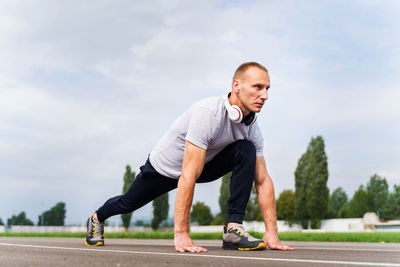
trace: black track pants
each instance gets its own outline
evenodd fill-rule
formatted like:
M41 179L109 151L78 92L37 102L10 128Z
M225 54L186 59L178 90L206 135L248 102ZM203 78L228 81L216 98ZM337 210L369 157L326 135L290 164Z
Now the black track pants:
M255 169L256 155L255 148L252 142L245 140L241 140L227 146L210 161L206 163L201 174L195 183L204 183L214 181L232 170L232 175L230 183L230 197L228 201L228 222L234 222L241 223L245 212L245 208L249 199L255 174ZM100 221L104 221L108 218L114 215L131 212L136 210L163 194L177 188L178 180L166 177L160 174L154 169L148 159L145 164L140 167L140 172L137 176L132 186L126 194L111 198L104 203L104 205L97 210L97 216Z

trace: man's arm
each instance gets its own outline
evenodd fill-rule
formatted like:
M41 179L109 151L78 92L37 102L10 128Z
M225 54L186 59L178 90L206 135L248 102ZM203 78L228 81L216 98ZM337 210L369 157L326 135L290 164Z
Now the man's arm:
M176 250L180 252L207 252L206 249L196 245L191 239L189 235L189 219L195 185L196 180L200 175L204 166L206 150L196 146L191 143L186 141L181 175L179 179L175 204L174 219L174 241Z
M267 171L265 161L263 156L261 156L256 158L255 184L258 195L258 200L260 207L264 220L266 231L263 240L269 248L273 249L284 250L294 250L294 249L282 244L277 235L276 210L275 202L274 189L273 183Z

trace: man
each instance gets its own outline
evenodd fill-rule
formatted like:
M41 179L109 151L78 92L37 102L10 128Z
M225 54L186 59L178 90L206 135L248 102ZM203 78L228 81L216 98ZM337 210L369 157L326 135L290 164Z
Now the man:
M267 68L255 62L248 62L239 66L234 75L231 92L228 96L208 98L195 103L177 119L151 152L147 161L141 168L133 185L127 193L110 199L89 218L87 224L88 230L85 242L88 246L104 245L103 235L104 221L111 216L134 211L163 194L177 188L174 216L174 237L175 249L180 252L208 252L205 248L196 245L189 236L189 218L195 184L213 181L232 171L230 186L230 198L228 202L228 221L223 233L223 249L253 250L269 248L284 250L293 250L282 244L277 235L276 215L273 183L267 171L263 155L263 137L256 122L256 113L260 112L268 96L270 81ZM265 222L266 232L262 240L250 236L241 225L254 180L261 211Z

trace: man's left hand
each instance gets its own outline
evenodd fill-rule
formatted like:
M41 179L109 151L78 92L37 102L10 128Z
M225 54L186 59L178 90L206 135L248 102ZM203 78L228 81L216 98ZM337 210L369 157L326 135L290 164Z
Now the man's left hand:
M263 240L267 247L267 248L275 250L286 250L291 251L295 250L295 249L281 243L276 233L271 234L269 233L265 233Z

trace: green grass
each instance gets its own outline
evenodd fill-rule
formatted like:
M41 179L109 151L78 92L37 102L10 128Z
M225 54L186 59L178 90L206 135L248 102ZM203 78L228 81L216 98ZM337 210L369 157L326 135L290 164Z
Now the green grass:
M400 242L400 232L386 232L364 233L310 233L288 232L283 233L279 233L280 240L293 241L317 241L340 242L384 242L389 243Z
M279 232L279 238L283 241L319 241L342 242L382 242L391 243L395 242L400 243L400 232L387 232L365 233L312 233L290 232ZM105 238L126 238L149 239L173 239L173 232L160 232L157 231L153 232L139 232L117 233L105 233ZM85 233L0 233L0 236L25 237L79 237L84 238ZM207 239L222 240L222 233L191 233L191 237L194 239ZM251 234L258 238L262 238L263 233L251 232Z
M84 237L85 235L85 233L13 233L7 232L5 233L0 233L0 237Z

